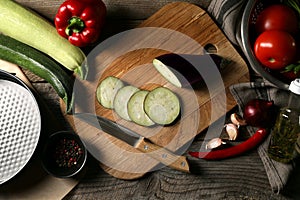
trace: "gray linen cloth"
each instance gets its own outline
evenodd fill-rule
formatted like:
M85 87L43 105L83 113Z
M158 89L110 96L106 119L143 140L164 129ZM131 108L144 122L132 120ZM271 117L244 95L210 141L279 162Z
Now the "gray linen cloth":
M212 0L208 8L208 13L212 16L228 38L231 42L239 48L241 46L240 29L240 25L243 12L245 6L247 2L246 0ZM230 90L232 94L237 102L241 111L249 99L258 98L270 100L274 101L275 105L282 107L286 105L287 101L288 91L281 90L274 86L270 83L263 79L259 81L254 83L254 82L239 84L231 86ZM295 167L295 163L287 164L279 163L269 158L267 154L267 150L270 138L270 136L258 149L258 153L264 165L271 187L274 192L279 193L283 191L288 183L291 175ZM254 128L249 127L248 130L251 135L255 132Z
M279 107L283 107L287 105L288 91L279 89L268 83L262 80L262 82L256 82L244 83L238 84L231 86L230 90L232 94L237 102L239 106L239 110L242 111L246 103L251 99L256 98L268 100L273 100L275 105ZM267 150L270 138L269 136L263 144L258 147L258 153L264 165L266 172L268 176L271 187L273 191L278 193L282 191L286 185L289 179L291 173L295 165L294 163L289 164L285 164L277 162L273 160L268 157ZM251 127L247 127L250 134L253 134L255 131L255 129Z

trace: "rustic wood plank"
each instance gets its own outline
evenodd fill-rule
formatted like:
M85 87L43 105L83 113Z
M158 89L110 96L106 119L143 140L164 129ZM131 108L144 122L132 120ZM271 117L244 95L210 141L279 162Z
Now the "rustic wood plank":
M145 0L102 0L106 4L107 10L107 18L118 19L133 19L131 20L140 19L146 19L157 11L166 4L181 0L159 0L161 1ZM53 19L57 11L59 6L65 1L63 0L51 0L47 1L41 0L15 0L18 2L25 6L26 6L34 10L51 20ZM201 0L203 1L195 0L185 0L185 2L193 3L202 7L207 8L211 0Z
M264 168L255 150L245 155L235 159L216 162L206 162L198 161L203 172L200 176L189 175L166 168L160 170L152 173L138 180L128 181L116 179L103 171L96 160L89 156L88 164L86 170L86 174L81 181L79 185L66 196L65 199L165 199L266 199L290 199L290 198L275 194L271 191ZM118 32L118 28L123 31L127 28L125 17L128 18L129 27L136 27L140 20L145 19L156 11L163 5L170 2L169 0L163 0L157 1L147 0L133 1L129 0L125 1L117 0L112 1L106 0L109 13L109 18L112 20L107 27L112 27L111 35ZM57 8L64 0L16 0L22 4L32 8L52 20ZM55 114L58 119L64 120L60 110L58 97L50 85L42 82L38 79L32 78L36 83L33 84L46 100L48 105ZM209 4L209 0L190 0L186 1L202 5L205 9ZM197 138L190 149L195 150L202 141ZM298 191L291 190L290 195ZM104 34L107 38L110 34Z
M274 194L270 189L267 176L260 158L256 151L254 150L244 155L236 158L219 161L207 161L191 158L194 165L201 171L201 175L192 175L176 171L166 167L158 171L153 172L137 180L122 180L115 178L103 171L96 160L90 156L87 163L86 173L80 182L64 199L112 199L120 200L127 199L220 199L269 199L286 200L291 199L282 195ZM205 134L202 134L197 137L188 151L193 151L197 150L203 141ZM53 99L55 107L53 107L54 111L60 109L55 99ZM43 90L44 86L40 85L37 87ZM58 113L58 118L62 117L61 113ZM47 96L47 91L44 95Z
M202 173L197 176L176 171L169 168L164 168L158 171L153 172L144 177L137 180L126 181L115 178L103 171L100 167L97 160L89 156L86 168L86 173L83 177L80 182L64 199L114 199L118 200L129 199L219 199L270 199L287 200L288 198L281 195L276 195L271 191L265 171L257 152L254 150L242 156L235 158L222 161L205 161L194 159L194 163L198 164ZM64 120L59 107L57 96L48 84L37 83L34 86L47 101L49 105L59 119ZM198 136L189 150L197 150L202 141L203 135Z
M200 166L201 175L197 176L176 171L169 168L164 168L158 171L153 172L147 176L139 179L129 181L117 179L108 175L100 169L95 160L91 159L88 162L87 174L81 181L79 185L64 198L67 199L79 199L86 198L91 199L100 197L104 199L112 198L117 200L128 199L219 199L290 199L281 195L276 195L270 191L267 177L259 157L256 151L252 151L240 157L221 161L210 161L192 160ZM194 150L198 148L199 143L195 142L189 150Z

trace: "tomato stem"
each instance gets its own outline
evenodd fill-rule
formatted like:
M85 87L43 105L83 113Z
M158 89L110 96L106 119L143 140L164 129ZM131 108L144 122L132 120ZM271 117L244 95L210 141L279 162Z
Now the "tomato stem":
M68 36L70 36L74 33L80 33L85 27L84 21L78 17L73 17L69 20L69 24L66 28L65 31Z

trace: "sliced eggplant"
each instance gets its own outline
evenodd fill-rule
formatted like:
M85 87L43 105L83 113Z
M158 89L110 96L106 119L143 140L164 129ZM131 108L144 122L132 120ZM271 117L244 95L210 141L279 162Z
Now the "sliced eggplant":
M96 96L99 103L106 108L113 109L114 105L113 104L115 96L119 89L122 89L120 88L124 87L124 83L119 79L117 77L109 76L102 81L101 82L97 88L96 92Z
M192 85L199 82L204 80L203 79L197 68L201 67L208 70L214 68L216 65L218 69L224 68L228 64L228 60L224 59L216 54L192 55L184 54L182 55L178 54L170 53L168 54L164 54L158 57L153 60L153 64L157 71L162 74L162 76L168 80L169 82L178 87L184 87ZM195 66L190 62L197 63L197 66Z
M144 101L144 110L151 120L158 124L165 125L172 124L178 116L180 112L180 102L176 94L171 91L170 89L163 87L159 87L149 92Z
M117 94L115 96L113 104L114 104L114 109L117 114L122 118L126 120L131 121L131 119L128 114L128 109L127 105L129 100L134 93L138 91L139 91L139 89L133 86L129 85L127 86L125 86L118 90Z
M134 93L129 100L127 105L128 107L128 114L131 120L136 123L143 126L151 126L155 124L148 116L145 112L144 107L144 101L149 92L150 91L142 90L141 90Z

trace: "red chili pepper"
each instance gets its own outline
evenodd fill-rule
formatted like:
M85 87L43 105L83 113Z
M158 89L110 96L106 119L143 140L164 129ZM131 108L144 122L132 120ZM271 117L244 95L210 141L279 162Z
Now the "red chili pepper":
M200 158L208 160L218 160L236 156L246 152L247 151L254 148L255 147L261 143L267 135L268 131L263 128L261 128L257 130L255 134L241 144L230 147L225 149L217 150L213 150L209 152L189 152L190 155L197 158Z
M106 13L106 7L102 0L67 0L61 4L55 17L55 24L57 32L62 36L68 39L72 44L76 46L83 47L93 43L97 41L100 35L101 29L104 24Z

